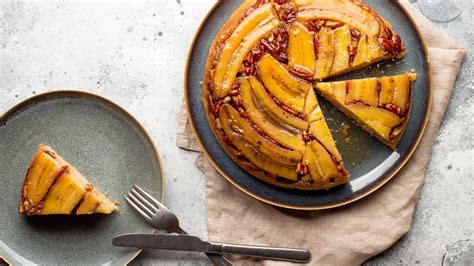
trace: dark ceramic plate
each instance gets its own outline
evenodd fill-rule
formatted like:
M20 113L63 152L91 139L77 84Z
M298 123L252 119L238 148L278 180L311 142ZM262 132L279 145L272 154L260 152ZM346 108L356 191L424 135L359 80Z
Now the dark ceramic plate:
M188 113L195 135L207 156L221 174L240 190L257 199L267 203L282 207L294 209L321 209L337 207L352 202L365 196L374 191L385 183L396 174L412 155L421 137L427 122L431 101L430 72L429 62L424 44L418 31L411 19L397 1L387 0L370 0L364 1L377 11L394 26L395 31L399 33L407 48L408 52L403 60L389 60L359 71L337 77L337 79L345 79L399 74L414 69L418 75L414 85L413 94L412 112L405 133L398 146L398 150L394 151L389 148L357 127L353 122L325 101L319 97L324 114L332 131L347 168L351 174L350 183L343 186L326 191L318 191L306 192L279 188L260 181L235 164L219 145L209 126L201 100L202 90L202 79L205 63L210 45L216 34L235 9L240 5L243 1L223 1L217 4L204 21L196 35L194 42L189 54L185 80L185 95ZM350 136L347 140L338 132L343 122L350 125Z
M152 230L125 202L124 197L134 183L158 192L154 195L162 200L163 192L163 180L160 160L154 145L145 131L137 121L120 107L109 101L98 96L82 92L62 91L39 95L22 102L0 117L0 181L1 185L0 208L0 257L14 264L66 265L71 264L98 265L103 264L124 265L139 253L139 249L117 248L111 244L114 236L130 232L151 232ZM21 187L26 170L34 152L40 143L48 144L70 163L76 167L88 180L113 199L120 201L120 212L109 215L64 216L24 217L18 214L18 204Z

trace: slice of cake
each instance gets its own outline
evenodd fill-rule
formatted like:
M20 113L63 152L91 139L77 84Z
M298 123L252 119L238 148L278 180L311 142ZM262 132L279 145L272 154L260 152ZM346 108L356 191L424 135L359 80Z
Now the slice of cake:
M348 116L355 120L361 127L383 142L387 145L395 149L402 136L405 129L410 112L412 83L416 80L416 73L410 72L402 75L344 81L330 82L320 83L316 84L316 90Z
M28 216L35 215L63 214L74 215L100 213L109 214L117 210L117 203L112 201L100 192L81 175L77 170L58 155L49 147L41 144L35 153L28 169L21 192L21 197L19 207L19 212Z

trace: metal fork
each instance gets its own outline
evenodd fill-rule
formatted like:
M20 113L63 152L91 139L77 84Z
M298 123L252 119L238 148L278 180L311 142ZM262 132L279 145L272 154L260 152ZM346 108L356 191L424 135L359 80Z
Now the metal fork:
M176 215L169 210L161 203L148 193L138 186L134 185L131 190L131 191L125 198L128 203L154 228L165 231L169 233L188 234L179 225L179 221ZM219 266L229 266L234 264L223 256L218 254L206 254L213 264Z

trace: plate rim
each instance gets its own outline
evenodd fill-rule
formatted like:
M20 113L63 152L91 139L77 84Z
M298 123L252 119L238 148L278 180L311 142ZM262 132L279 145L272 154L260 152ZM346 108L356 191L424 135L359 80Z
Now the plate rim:
M189 121L193 134L201 150L217 171L228 181L235 187L249 196L262 202L278 207L295 210L319 210L330 209L343 206L359 200L371 194L380 188L393 178L406 164L412 156L417 148L423 136L428 123L431 111L432 101L432 68L427 46L419 28L412 16L408 12L404 6L397 0L395 2L402 11L408 18L411 25L414 27L423 47L424 52L427 65L427 78L429 99L427 103L426 114L423 121L421 130L419 131L414 144L410 148L410 149L401 162L391 171L383 176L378 183L366 191L354 197L341 202L316 206L304 206L284 204L265 198L250 191L240 185L225 173L209 153L202 141L195 127L193 118L190 114L190 105L188 95L188 85L187 81L188 77L191 58L198 37L201 33L204 26L211 15L222 2L222 0L218 0L212 7L201 22L194 36L190 47L188 53L184 75L184 95L188 121Z
M158 161L161 175L161 202L164 203L165 183L165 177L162 162L158 148L146 129L134 116L119 105L111 100L100 95L93 93L80 90L65 89L67 90L60 89L62 90L54 90L40 93L25 99L7 109L8 110L0 114L0 124L4 123L14 114L32 106L34 104L53 99L70 97L82 99L95 100L108 106L126 116L126 118L137 126L144 134L147 140L150 141L155 156ZM126 261L124 265L128 265L133 260L141 253L142 249L140 249ZM0 256L8 265L14 265L7 261L1 253ZM155 233L156 229L152 229L151 233Z

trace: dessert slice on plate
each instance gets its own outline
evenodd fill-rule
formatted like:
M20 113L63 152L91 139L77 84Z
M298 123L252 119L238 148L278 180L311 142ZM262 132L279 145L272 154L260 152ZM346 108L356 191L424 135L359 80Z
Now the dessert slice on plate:
M344 81L319 83L315 86L317 91L338 108L347 115L356 121L363 129L367 131L387 145L395 149L402 136L405 129L410 112L412 83L416 80L416 73L410 72L402 75Z
M28 169L21 192L21 197L19 207L19 212L28 216L35 215L64 214L77 214L75 215L98 213L109 214L117 210L117 203L112 201L106 196L99 191L82 176L77 170L58 155L49 147L41 144L35 153Z
M306 99L305 106L305 111L309 125L308 130L303 132L303 137L307 142L307 146L304 155L303 161L304 173L314 181L313 186L316 189L327 189L349 182L349 174L343 164L342 158L338 150L322 112L316 97L314 90L310 90Z

